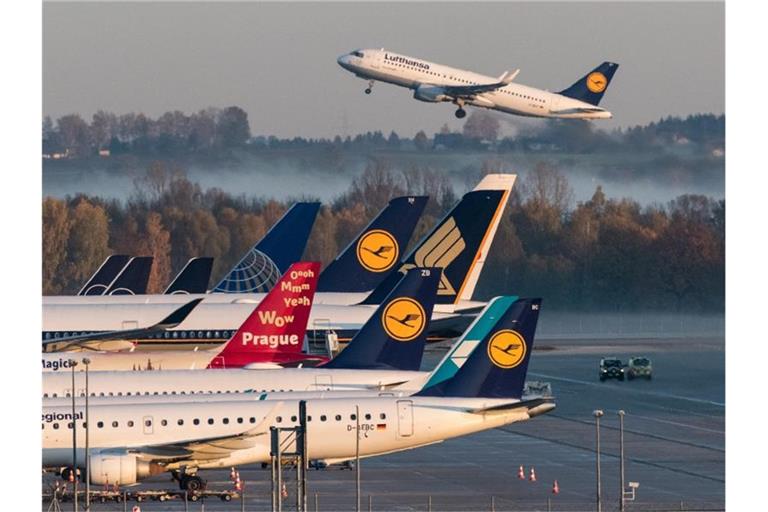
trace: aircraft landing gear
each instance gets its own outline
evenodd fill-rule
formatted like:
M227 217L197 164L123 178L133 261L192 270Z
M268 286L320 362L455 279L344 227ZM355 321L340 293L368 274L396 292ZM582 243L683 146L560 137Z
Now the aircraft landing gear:
M466 112L463 107L464 107L465 103L463 99L462 98L458 98L453 101L453 103L458 107L455 113L456 118L461 119L465 117L466 116Z
M207 485L206 481L196 474L186 473L184 470L172 472L172 478L178 481L180 489L192 492L198 492L204 490Z
M364 90L365 94L371 94L373 85L374 85L374 81L373 80L369 80L368 83L368 87Z

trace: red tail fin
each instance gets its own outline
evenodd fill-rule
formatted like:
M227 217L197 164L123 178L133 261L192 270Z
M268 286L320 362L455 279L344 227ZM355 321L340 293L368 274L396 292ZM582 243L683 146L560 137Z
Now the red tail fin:
M251 363L281 360L280 354L301 354L305 332L318 279L320 267L320 262L300 262L292 265L278 281L274 287L257 306L219 353L209 364L209 368L234 367L241 367Z

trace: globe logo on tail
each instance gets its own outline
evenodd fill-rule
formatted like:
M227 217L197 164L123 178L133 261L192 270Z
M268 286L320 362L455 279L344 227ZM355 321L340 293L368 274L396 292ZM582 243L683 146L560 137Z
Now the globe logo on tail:
M382 230L372 230L363 235L358 243L356 251L358 259L363 267L372 272L382 272L390 269L398 261L399 251L398 243L392 235L386 231Z
M510 369L519 365L522 361L527 351L527 345L522 335L515 331L511 330L503 330L496 333L491 339L488 345L488 355L491 361L497 366L504 369Z
M420 335L423 331L426 325L424 308L414 299L402 297L392 300L385 308L382 315L382 322L384 329L389 336L399 341L411 341Z
M607 86L607 79L603 73L596 71L589 74L586 81L587 88L594 93L600 93L604 91Z

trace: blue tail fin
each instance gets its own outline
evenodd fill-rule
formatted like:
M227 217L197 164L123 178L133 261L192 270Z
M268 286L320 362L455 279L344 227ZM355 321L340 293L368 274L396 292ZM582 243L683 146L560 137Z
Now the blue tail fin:
M103 295L111 283L125 267L131 257L127 255L111 255L106 259L93 275L85 284L77 294L78 296L91 295Z
M431 317L441 272L438 268L414 268L409 271L381 304L344 350L322 367L326 368L349 369L396 369L410 371L419 371L426 341L428 323Z
M515 179L515 175L487 175L474 190L464 195L460 202L422 239L408 257L404 259L398 273L394 273L385 280L365 299L364 304L379 304L399 280L401 274L413 267L438 267L443 269L437 300L437 304L453 304L463 299L470 299L494 236Z
M200 257L190 259L185 266L172 281L162 294L201 294L206 293L210 277L214 258L210 257Z
M287 269L294 263L300 260L305 248L313 225L320 206L318 202L300 202L291 207L258 243L246 253L240 261L213 289L213 293L227 293L268 292Z
M528 365L533 346L535 332L541 303L541 299L521 299L512 304L452 378L422 390L416 396L482 397L487 398L522 398Z
M114 279L105 293L105 295L139 295L146 294L151 268L153 261L153 257L149 256L132 258L119 275Z
M582 101L597 106L602 98L609 85L611 80L619 66L618 64L606 61L594 69L565 90L559 92L558 94Z
M506 296L493 298L467 329L454 343L441 360L435 367L423 387L427 388L440 383L454 376L459 369L463 366L474 350L495 326L503 314L509 310L519 297L513 296Z
M350 243L339 256L322 271L318 287L318 292L365 292L373 290L391 273L397 268L402 252L406 247L428 200L428 196L396 197L364 228L357 238Z

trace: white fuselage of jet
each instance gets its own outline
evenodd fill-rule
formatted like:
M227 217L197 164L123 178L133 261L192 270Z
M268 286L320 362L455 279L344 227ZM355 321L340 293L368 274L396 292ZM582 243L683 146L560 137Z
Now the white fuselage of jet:
M255 399L251 401L226 402L138 404L92 406L89 410L89 435L92 483L116 482L130 484L149 474L188 467L217 468L269 461L270 442L269 427L288 427L298 425L298 400L266 401ZM518 400L508 399L425 397L380 397L376 398L344 398L307 401L308 429L308 459L335 462L355 458L358 433L360 457L367 457L405 450L527 419L553 409L555 404L545 404L534 407L513 407ZM61 467L71 463L72 457L72 409L68 407L44 407L42 413L43 467ZM79 423L77 432L78 459L84 461L85 431ZM81 405L75 412L76 421L82 422L84 411ZM206 445L215 447L214 455Z
M338 58L339 65L363 79L385 82L414 90L414 99L429 102L452 101L461 107L465 104L522 116L548 118L605 119L613 117L610 112L600 107L559 94L515 83L511 83L487 92L478 93L470 98L456 101L449 95L445 93L444 86L470 86L497 83L498 78L484 75L431 62L381 49L363 49L343 55Z

